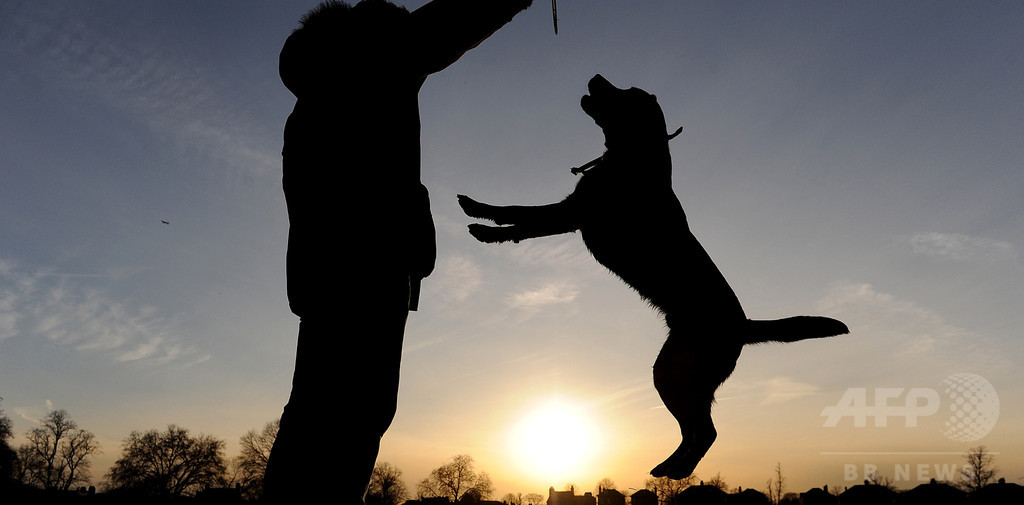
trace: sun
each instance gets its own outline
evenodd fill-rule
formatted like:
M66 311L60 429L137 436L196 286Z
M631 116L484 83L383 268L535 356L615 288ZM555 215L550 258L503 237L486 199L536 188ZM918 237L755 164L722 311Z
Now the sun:
M575 478L594 462L594 456L598 453L603 438L592 413L583 404L560 398L551 398L540 402L528 409L512 428L508 441L510 453L523 473L552 482Z

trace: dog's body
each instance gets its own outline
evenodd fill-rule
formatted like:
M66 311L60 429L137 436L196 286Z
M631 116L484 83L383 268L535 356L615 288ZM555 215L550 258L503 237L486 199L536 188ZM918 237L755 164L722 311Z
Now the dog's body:
M561 202L542 206L491 206L459 194L459 202L467 215L509 226L470 225L470 233L480 241L492 243L520 240L581 230L584 242L592 255L663 313L670 333L653 367L656 390L680 425L683 441L675 452L650 472L656 477L684 478L689 475L717 437L710 413L716 390L733 371L743 345L770 341L783 342L832 336L849 332L844 324L831 318L804 316L768 321L749 321L730 286L689 228L682 208L671 187L671 163L664 117L655 97L638 88L618 89L598 74L589 83L590 94L583 97L581 106L605 132L607 152L592 168L584 173L573 192Z

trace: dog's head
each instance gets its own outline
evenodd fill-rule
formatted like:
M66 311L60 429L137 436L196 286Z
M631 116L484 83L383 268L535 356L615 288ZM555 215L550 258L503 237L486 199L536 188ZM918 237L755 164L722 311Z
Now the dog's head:
M590 116L603 131L606 138L606 146L611 148L615 145L629 145L648 144L653 141L664 142L669 138L666 132L666 123L663 112L655 96L638 88L621 89L614 86L599 74L591 79L588 84L589 93L581 98L581 106L585 113Z

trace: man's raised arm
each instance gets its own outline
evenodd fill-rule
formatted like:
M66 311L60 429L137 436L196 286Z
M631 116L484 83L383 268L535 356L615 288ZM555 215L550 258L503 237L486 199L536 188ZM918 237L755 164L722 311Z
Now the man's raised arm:
M508 22L518 13L531 5L533 0L433 0L413 12L418 32L422 38L419 45L422 61L425 66L422 70L424 75L440 71L456 61L466 52L476 46Z

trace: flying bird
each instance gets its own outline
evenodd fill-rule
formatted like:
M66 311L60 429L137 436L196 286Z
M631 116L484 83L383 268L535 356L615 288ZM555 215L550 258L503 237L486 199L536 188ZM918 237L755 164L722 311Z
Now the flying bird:
M161 223L167 225L169 225L169 222L165 220L161 220Z

